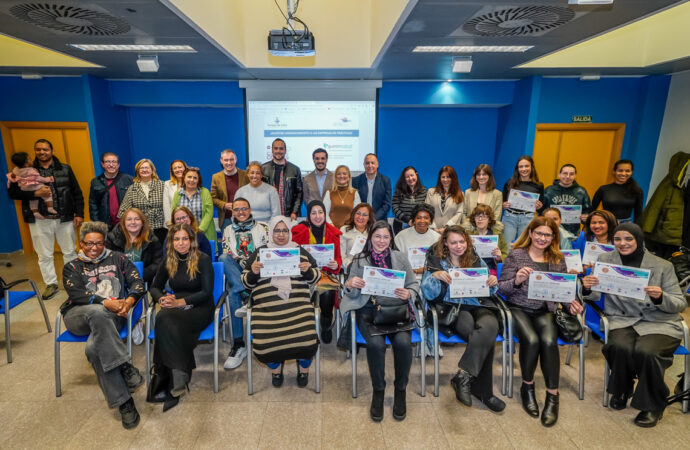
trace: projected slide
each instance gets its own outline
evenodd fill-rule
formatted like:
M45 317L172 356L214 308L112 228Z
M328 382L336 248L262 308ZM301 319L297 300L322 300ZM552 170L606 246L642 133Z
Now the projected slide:
M355 171L361 171L364 157L368 153L373 153L375 149L375 101L249 101L247 115L249 159L263 162L272 159L271 144L274 139L281 138L287 143L287 159L298 166L304 173L314 170L311 153L318 147L326 149L329 155L328 168L333 171L339 164L345 164Z

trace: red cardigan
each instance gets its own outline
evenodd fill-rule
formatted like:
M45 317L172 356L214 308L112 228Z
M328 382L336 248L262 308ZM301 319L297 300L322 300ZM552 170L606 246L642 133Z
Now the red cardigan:
M334 257L339 267L334 271L328 268L322 268L321 270L332 273L338 273L342 265L342 260L340 246L340 238L342 232L332 225L326 222L324 241L325 244L334 244ZM292 228L292 241L300 245L309 245L309 237L310 231L306 223L302 222Z

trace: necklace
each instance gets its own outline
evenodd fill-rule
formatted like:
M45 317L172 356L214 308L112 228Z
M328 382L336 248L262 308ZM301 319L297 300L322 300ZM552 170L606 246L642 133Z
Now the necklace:
M339 189L336 191L341 201L341 205L344 204L344 200L345 200L343 196L341 194L340 189Z

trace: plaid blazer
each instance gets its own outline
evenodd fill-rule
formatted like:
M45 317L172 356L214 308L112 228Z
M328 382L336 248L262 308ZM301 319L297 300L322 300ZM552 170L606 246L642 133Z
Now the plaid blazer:
M160 180L151 180L148 198L145 194L139 182L134 182L128 189L121 203L118 215L119 218L129 208L134 207L142 210L149 220L151 229L164 228L165 224L163 208L163 199L164 183Z

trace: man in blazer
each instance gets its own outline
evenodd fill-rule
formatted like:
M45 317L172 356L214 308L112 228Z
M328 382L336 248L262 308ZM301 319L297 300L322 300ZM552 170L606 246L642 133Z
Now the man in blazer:
M303 195L305 207L314 200L323 201L324 196L328 190L332 189L334 182L334 173L330 171L326 168L328 159L328 154L326 150L322 148L317 148L312 154L315 170L304 177L303 182Z
M246 171L236 168L237 160L235 152L230 149L226 149L221 152L220 162L223 167L222 171L215 173L212 177L211 190L210 190L213 203L218 211L218 223L222 233L227 225L229 225L232 214L232 204L236 192L240 187L249 183Z
M376 155L370 153L365 156L364 163L364 171L365 172L352 179L352 186L359 191L359 195L363 202L369 203L375 211L376 220L386 220L392 204L392 195L390 179L384 175L378 173L378 168L379 164Z

